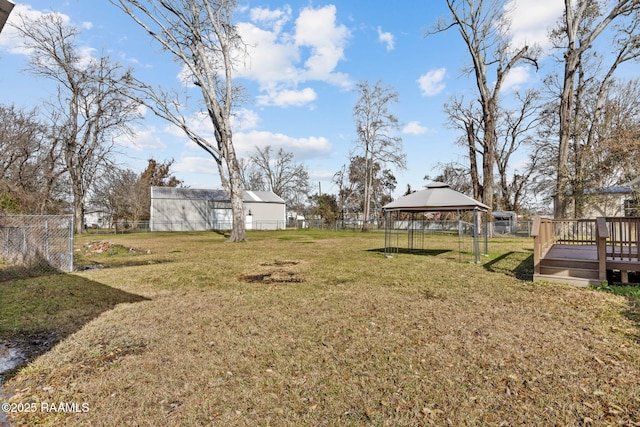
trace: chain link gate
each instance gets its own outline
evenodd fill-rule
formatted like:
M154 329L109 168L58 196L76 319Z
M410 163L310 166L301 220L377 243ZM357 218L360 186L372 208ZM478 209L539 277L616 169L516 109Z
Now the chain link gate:
M39 270L43 272L53 269L68 272L73 271L73 215L0 215L0 257L10 264L30 269Z

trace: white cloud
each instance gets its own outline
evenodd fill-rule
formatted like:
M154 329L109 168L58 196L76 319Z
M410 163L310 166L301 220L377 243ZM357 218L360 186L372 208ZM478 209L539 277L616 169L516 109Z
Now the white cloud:
M518 46L538 44L544 49L550 46L548 38L548 31L555 26L557 19L562 16L564 9L564 2L557 0L509 0L505 7L505 11L507 11L507 16L511 23L509 33L512 37L512 45Z
M282 107L291 106L300 106L305 105L317 99L317 94L312 88L306 88L302 90L269 90L266 95L257 96L258 105L271 106L278 106Z
M162 141L158 135L157 129L154 127L148 127L150 128L136 130L134 135L130 136L128 135L124 135L116 139L116 144L125 147L130 148L136 151L153 150L163 150L167 147Z
M246 43L248 52L248 61L245 68L238 70L238 76L257 81L264 88L279 82L290 82L297 83L299 79L299 70L295 67L301 56L297 48L290 40L280 38L280 34L269 30L262 29L250 23L238 23L238 29L244 42Z
M207 112L198 112L186 118L186 125L197 134L206 139L212 140L215 138L213 125ZM259 121L259 116L255 111L247 109L238 109L231 118L231 124L233 132L239 132L255 128ZM172 124L168 124L163 131L177 138L188 138L182 129ZM191 147L198 147L194 142Z
M314 169L310 171L309 176L312 182L320 180L325 181L332 181L332 180L336 173L335 171L331 171Z
M439 94L445 88L445 84L443 82L446 72L446 68L440 68L438 69L432 70L421 76L418 81L421 91L424 96L433 96Z
M16 27L24 27L24 25L33 25L32 22L42 19L49 15L58 17L61 21L63 25L73 25L68 15L52 11L46 11L34 10L30 5L16 4L11 13L0 37L0 48L4 49L13 54L24 55L31 55L31 49L26 46L25 39L16 29ZM78 62L80 66L85 66L94 59L93 55L97 50L87 46L79 46L76 52L78 55ZM91 28L90 23L85 22L80 25L84 28Z
M421 135L427 133L428 129L427 127L421 125L419 121L412 121L408 123L402 128L402 133L407 134L417 135Z
M521 85L529 81L531 77L530 76L530 68L525 66L518 66L512 68L503 81L502 90L507 90L511 88L517 89Z
M247 157L252 154L256 146L262 147L271 146L276 149L282 148L286 151L294 153L297 159L309 159L328 154L333 147L325 137L293 137L280 133L274 133L266 131L246 131L256 127L260 117L253 111L244 109L239 111L232 120L233 132L233 141L236 152L239 157ZM188 125L197 133L204 138L213 140L214 136L211 123L206 113L198 113L187 119ZM182 141L187 149L197 151L202 150L199 146L187 138L181 129L169 124L163 131Z
M252 129L256 127L259 121L259 116L255 111L247 109L239 109L231 118L231 125L234 132L242 131Z
M63 22L67 24L70 22L70 18L66 15L55 12L34 10L31 6L17 3L13 9L3 29L0 39L0 47L14 54L22 54L27 55L31 52L24 44L24 38L21 37L15 27L21 27L23 21L30 22L39 19L48 14L55 14L62 18Z
M317 95L312 89L298 89L298 85L312 81L328 82L339 87L348 88L352 83L347 75L336 71L337 64L344 58L344 52L350 33L346 26L336 23L336 8L332 4L319 8L307 7L303 9L290 27L285 31L285 25L291 20L291 10L288 6L282 9L255 8L250 10L251 22L238 23L239 32L248 49L247 63L244 69L238 71L238 76L258 82L261 91L265 93L259 99L263 105L304 105L316 99Z
M281 9L271 10L267 8L256 7L250 10L250 19L254 22L261 23L270 28L276 33L280 33L282 28L291 18L292 12L290 6L286 5Z
M329 77L337 65L338 61L344 58L344 49L350 34L345 26L336 24L336 8L333 4L316 9L309 7L303 9L296 21L294 38L297 46L311 48L311 54L305 62L307 78L325 80Z
M263 131L253 131L246 133L238 133L234 134L234 144L239 156L248 156L254 151L256 146L261 147L271 146L275 149L283 148L285 151L292 152L295 156L297 160L312 159L322 155L328 154L331 150L331 145L327 139L323 137L313 137L297 138L282 134Z
M387 52L393 50L395 46L395 42L394 37L391 33L387 32L383 32L380 26L378 26L377 30L378 36L378 40L386 45Z
M206 158L204 157L197 157L182 157L175 162L172 166L172 170L175 172L186 173L196 173L205 174L218 175L218 169L215 160L211 157Z

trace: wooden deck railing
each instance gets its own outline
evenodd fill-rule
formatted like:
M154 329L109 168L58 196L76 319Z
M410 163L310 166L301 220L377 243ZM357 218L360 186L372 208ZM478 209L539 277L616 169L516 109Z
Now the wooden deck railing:
M554 243L553 226L553 220L547 218L535 217L532 226L531 235L534 239L534 274L540 274L540 260L543 258Z
M639 250L640 234L640 217L607 217L606 220L609 236L607 243L607 249L606 256L611 259L617 261L636 262L640 262Z
M535 217L531 233L534 238L534 270L535 274L540 274L540 261L554 244L571 245L589 245L596 246L600 280L606 280L606 269L620 269L625 277L628 271L640 271L640 217L601 217L594 220L557 220Z
M598 277L600 281L606 280L607 260L606 248L607 246L607 241L610 237L609 232L605 218L600 217L596 219L596 245L598 264Z

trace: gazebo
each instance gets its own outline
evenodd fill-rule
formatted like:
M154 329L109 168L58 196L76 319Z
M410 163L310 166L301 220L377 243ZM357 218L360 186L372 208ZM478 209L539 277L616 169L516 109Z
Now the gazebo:
M484 225L487 223L489 207L457 191L451 189L449 185L439 182L431 182L424 190L418 191L402 197L384 206L383 210L385 214L385 256L390 257L399 252L399 237L401 233L407 232L407 251L424 250L424 234L430 230L432 226L426 218L427 213L448 212L455 212L459 215L456 223L448 225L447 230L452 234L458 234L459 253L462 239L466 235L473 238L473 252L476 263L480 263L480 245L481 233L484 238L484 255L488 253L487 234L487 226L483 227L484 233L480 232L481 226L480 213L484 213ZM472 223L465 223L462 219L462 214L472 212Z

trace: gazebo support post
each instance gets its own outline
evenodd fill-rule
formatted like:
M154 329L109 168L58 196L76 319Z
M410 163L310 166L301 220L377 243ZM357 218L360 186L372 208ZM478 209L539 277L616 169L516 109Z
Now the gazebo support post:
M484 231L484 256L488 256L488 239L489 219L488 212L484 212L484 220L485 224Z
M407 241L408 252L413 252L414 246L414 214L415 213L411 212L410 217L407 224L407 235L408 243Z
M396 256L398 253L398 234L396 229L395 231L395 223L399 216L399 212L389 211L385 211L385 243L384 254L385 258L392 258L395 252Z
M475 263L478 264L480 263L480 257L479 234L479 220L478 209L473 209L473 239L474 245Z
M462 215L462 211L458 210L457 209L458 217L458 246L459 262L462 262L462 240L464 236L463 225Z

